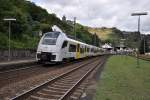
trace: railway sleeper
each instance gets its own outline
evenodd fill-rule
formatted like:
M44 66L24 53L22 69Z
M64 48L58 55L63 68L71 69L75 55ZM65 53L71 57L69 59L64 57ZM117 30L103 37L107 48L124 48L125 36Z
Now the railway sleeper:
M60 80L67 82L71 82L75 81L76 82L78 78L74 78L66 79L64 78Z
M70 75L62 77L65 78L73 78L81 76L80 74L75 73L71 73Z
M71 95L69 100L78 100L81 96L84 90L84 87L81 87L79 86L72 95Z
M71 97L80 97L82 95L83 91L84 90L79 89L77 91L76 89L74 93L73 91L73 95L72 93Z
M32 95L33 96L29 96L31 97L26 100L58 100L56 99L51 99L40 97L39 97Z
M69 80L73 80L81 77L81 75L77 75L75 76L76 75L69 77L65 77L62 79Z
M75 84L77 82L71 81L62 81L62 80L54 83L58 84L56 83L67 84Z
M59 91L66 91L69 90L64 88L62 89L63 88L52 87L48 86L48 89Z
M63 86L55 84L50 85L53 87L61 88L65 89L63 88L69 89L71 87L69 86Z
M82 90L86 87L82 85L81 85L77 88L78 91L78 89Z
M40 92L45 94L52 95L57 95L55 94L59 95L63 95L65 92L56 91L50 90L48 90L44 91L46 90L41 90Z
M78 92L82 93L84 88L80 89L81 88L77 88L74 93L76 92L80 93Z
M37 92L37 93L33 95L40 98L47 98L44 100L51 99L57 99L61 97L61 95L56 95L58 94L53 95L47 94L41 92Z
M73 93L72 96L79 97L81 96L82 92L77 92L77 91Z
M78 100L79 98L80 97L72 96L68 99L71 100Z
M70 87L74 85L70 83L64 83L66 84L62 83L54 83L57 85L65 86L69 86Z

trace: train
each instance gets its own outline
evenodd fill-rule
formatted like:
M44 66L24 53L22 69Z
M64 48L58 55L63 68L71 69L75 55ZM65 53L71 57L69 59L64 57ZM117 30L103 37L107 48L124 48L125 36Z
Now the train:
M102 48L97 47L92 45L87 44L71 38L66 35L60 28L55 25L52 28L53 31L52 32L48 32L43 35L40 40L38 46L36 56L36 60L39 62L51 62L53 63L62 62L69 59L74 60L83 58L88 57L94 56L101 55L103 51Z

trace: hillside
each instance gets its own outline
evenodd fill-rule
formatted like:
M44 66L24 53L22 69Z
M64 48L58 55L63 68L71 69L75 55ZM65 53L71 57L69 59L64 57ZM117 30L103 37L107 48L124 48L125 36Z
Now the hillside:
M120 31L119 29L115 28L108 28L104 27L100 28L94 28L88 27L88 31L92 33L96 33L100 39L101 39L103 43L107 42L112 43L113 46L117 46L121 44L119 43L123 41L120 39L125 39L124 42L125 45L132 48L139 48L140 46L140 34L137 32L132 32Z
M116 28L108 28L104 27L100 28L94 28L88 27L88 31L92 33L96 33L98 36L102 41L103 42L112 42L110 43L116 42L114 43L118 42L120 42L118 41L124 37L123 33L118 29Z
M8 22L3 20L5 18L16 18L16 21L12 22L11 27L11 48L36 49L37 47L38 42L40 38L39 36L39 32L42 31L43 33L51 31L51 26L56 25L62 29L67 35L75 36L74 32L73 31L73 22L69 20L64 21L60 19L55 15L57 14L50 14L44 9L29 1L23 0L0 0L0 5L1 3L0 10L0 49L4 49L8 48ZM101 41L103 43L108 42L114 44L112 45L117 45L120 43L120 39L125 38L126 40L126 45L130 47L137 47L139 46L139 42L140 36L135 32L123 32L116 28L108 28L104 27L100 28L93 28L84 26L79 23L77 23L75 29L76 35L79 40L86 43L98 46L99 46Z
M11 44L11 48L36 48L37 45L39 40L38 34L40 30L41 31L44 32L51 31L51 29L50 27L55 24L59 26L59 27L63 29L63 31L67 32L67 33L71 31L72 29L72 27L63 22L58 18L57 18L55 14L48 14L48 12L44 9L40 7L35 5L35 4L28 1L22 0L0 0L0 5L1 3L0 10L0 48L7 48L8 44L8 22L2 20L5 18L16 18L16 21L12 22L11 29L12 27Z
M44 33L50 31L51 31L51 27L54 25L56 25L61 28L64 32L70 35L74 36L73 27L73 26L61 20L54 14L50 14L44 9L40 7L29 1L23 0L0 0L0 5L1 3L0 10L0 49L3 48L8 48L8 22L3 20L5 18L16 18L16 21L12 22L11 27L12 30L11 35L11 48L31 48L36 48L39 40L40 39L39 35L39 31L41 31ZM79 24L77 24L76 33L77 33L77 37L84 42L91 44L92 44L92 34L89 33L87 29L83 26Z

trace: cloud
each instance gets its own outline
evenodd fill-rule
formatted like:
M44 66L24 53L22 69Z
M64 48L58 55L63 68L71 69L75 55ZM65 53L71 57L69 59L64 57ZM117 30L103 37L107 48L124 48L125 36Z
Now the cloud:
M65 14L68 19L73 19L73 17L77 17L77 21L84 25L89 26L96 27L100 27L104 26L109 27L117 27L122 30L131 31L136 31L137 29L137 17L133 16L131 16L131 13L145 11L149 13L149 15L141 17L141 31L144 32L150 32L150 21L148 21L150 18L150 5L149 7L150 1L148 0L105 0L70 0L72 1L64 0L31 0L31 1L44 8L50 13L56 13L58 17L62 18L61 17Z

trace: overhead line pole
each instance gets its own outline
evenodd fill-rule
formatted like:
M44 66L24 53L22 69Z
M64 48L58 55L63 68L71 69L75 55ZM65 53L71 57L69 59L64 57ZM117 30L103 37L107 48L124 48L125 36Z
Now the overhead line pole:
M77 38L75 29L76 25L76 17L74 17L74 28L73 26L75 38L76 40Z
M132 13L131 16L138 16L138 32L140 35L140 16L144 15L148 15L148 13L146 12L141 12L139 13ZM139 67L139 56L138 53L140 52L137 52L137 67ZM144 55L145 53L145 41L144 43ZM140 36L140 42L141 40L141 34ZM138 51L139 51L139 50L138 49Z

